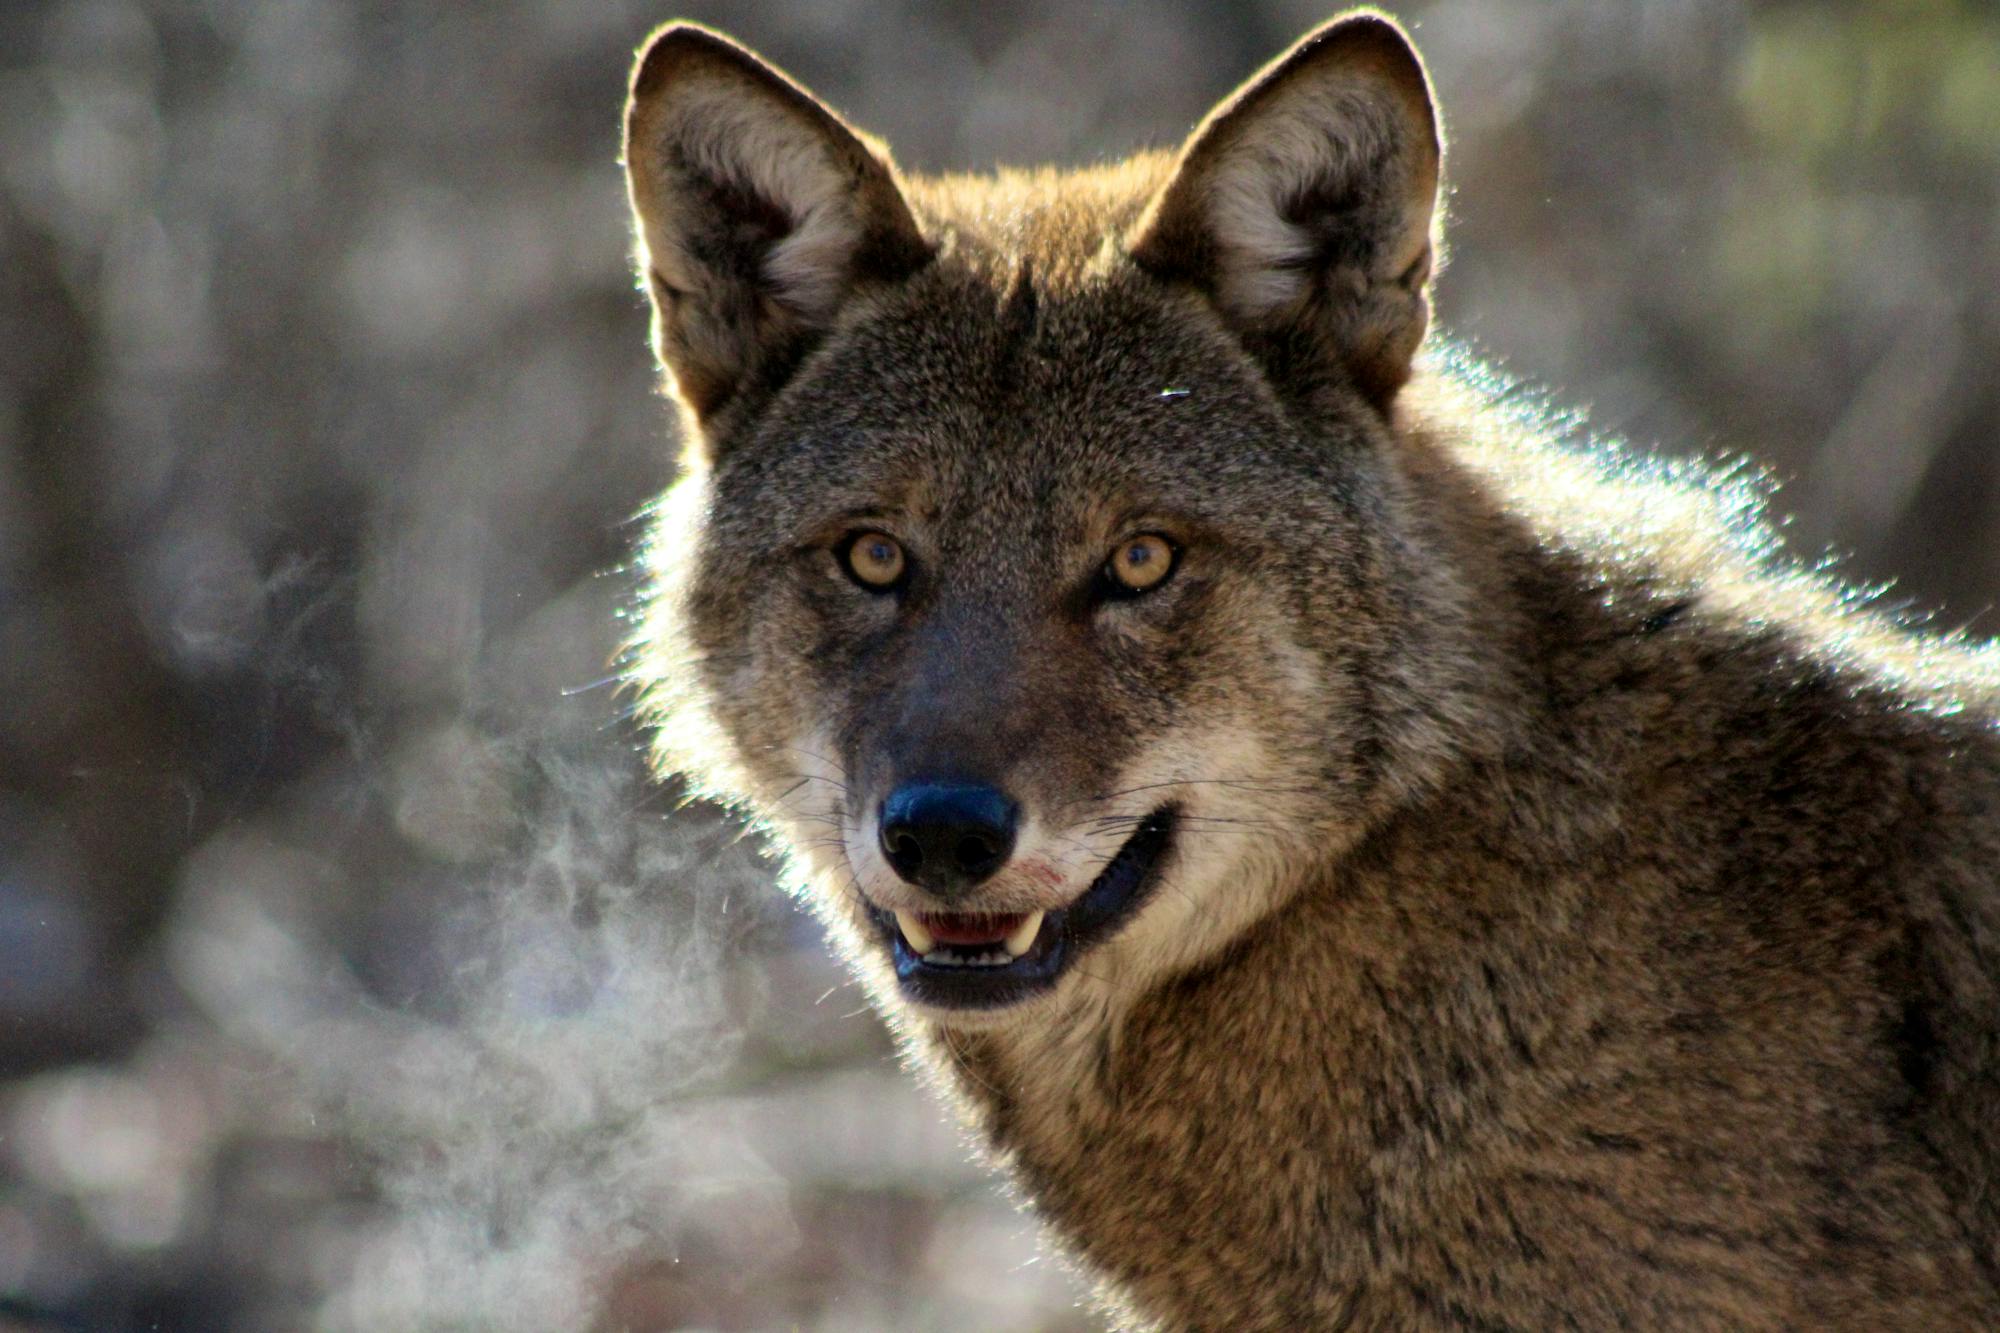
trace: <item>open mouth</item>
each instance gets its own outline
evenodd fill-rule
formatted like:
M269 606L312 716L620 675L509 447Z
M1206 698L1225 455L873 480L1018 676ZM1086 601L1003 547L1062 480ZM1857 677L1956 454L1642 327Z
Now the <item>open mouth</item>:
M936 1008L989 1009L1014 1004L1052 986L1064 968L1093 944L1115 932L1141 904L1157 882L1156 868L1171 839L1175 811L1168 805L1147 816L1082 895L1064 909L1011 914L875 912L878 923L891 944L894 966L903 991L910 999Z

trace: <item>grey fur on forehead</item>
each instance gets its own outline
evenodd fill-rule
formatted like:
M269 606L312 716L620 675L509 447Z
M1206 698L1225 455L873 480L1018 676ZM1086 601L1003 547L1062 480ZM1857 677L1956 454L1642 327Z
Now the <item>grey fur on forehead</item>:
M728 443L717 475L726 495L738 463L762 480L795 473L804 495L829 508L850 502L848 486L922 487L929 503L969 511L985 507L1047 508L1121 498L1111 491L1193 485L1189 507L1216 512L1285 497L1293 507L1316 503L1300 482L1340 492L1350 486L1360 453L1380 437L1380 420L1359 398L1333 390L1315 396L1310 414L1274 391L1217 321L1191 302L1129 276L1039 298L1032 323L1006 317L1024 307L1017 288L990 287L977 273L953 273L947 259L908 291L893 297L840 343L817 352L742 439Z

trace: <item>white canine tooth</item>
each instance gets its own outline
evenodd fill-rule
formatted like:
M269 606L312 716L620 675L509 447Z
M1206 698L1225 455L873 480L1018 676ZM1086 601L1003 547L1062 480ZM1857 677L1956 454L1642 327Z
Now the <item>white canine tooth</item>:
M1038 910L1028 914L1019 926L1004 939L1006 952L1012 957L1018 957L1026 953L1032 948L1041 928L1045 915L1044 911Z
M938 947L935 938L922 925L913 913L897 910L895 916L900 930L911 951L921 957L932 953Z

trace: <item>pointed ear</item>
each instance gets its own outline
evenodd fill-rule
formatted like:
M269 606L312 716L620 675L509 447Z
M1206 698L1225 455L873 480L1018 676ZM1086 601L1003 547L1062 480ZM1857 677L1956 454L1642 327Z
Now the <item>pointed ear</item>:
M672 23L655 32L636 63L626 114L624 155L641 271L654 303L654 349L695 421L705 423L749 383L788 372L812 337L830 324L844 302L866 283L899 280L921 267L931 253L894 179L887 157L786 76L727 38L695 24Z
M1359 11L1325 23L1252 78L1208 116L1186 143L1168 182L1139 223L1130 248L1139 265L1161 276L1199 286L1249 341L1306 335L1308 348L1341 361L1364 393L1384 408L1409 376L1410 362L1428 323L1428 285L1438 247L1434 233L1442 149L1427 78L1419 57L1398 26L1385 16Z

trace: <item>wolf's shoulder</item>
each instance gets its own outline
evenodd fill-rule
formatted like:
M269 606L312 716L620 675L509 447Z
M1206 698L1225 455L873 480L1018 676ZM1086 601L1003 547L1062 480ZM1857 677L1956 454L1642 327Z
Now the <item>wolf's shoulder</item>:
M1667 460L1588 433L1577 416L1558 413L1542 397L1443 344L1409 390L1402 431L1434 469L1448 470L1475 492L1473 525L1499 525L1512 540L1484 540L1491 561L1516 565L1506 573L1517 592L1525 581L1561 630L1549 653L1570 660L1601 647L1615 658L1636 643L1662 662L1658 647L1680 641L1701 671L1733 692L1748 715L1810 713L1836 699L1846 714L1910 720L2000 762L2000 642L1936 627L1916 611L1889 603L1886 589L1844 580L1834 556L1808 561L1786 546L1772 503L1777 484L1748 460Z

